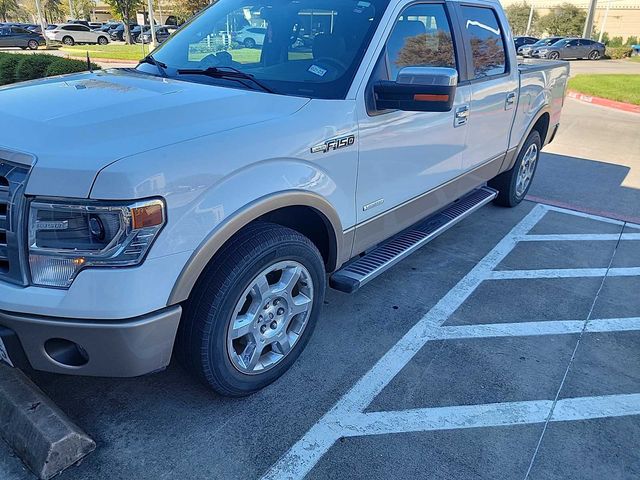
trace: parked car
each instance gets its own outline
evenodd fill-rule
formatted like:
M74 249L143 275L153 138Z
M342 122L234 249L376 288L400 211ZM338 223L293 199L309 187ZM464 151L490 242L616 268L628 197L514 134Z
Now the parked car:
M476 0L412 3L401 0L262 0L259 18L272 18L259 65L252 54L233 49L195 56L193 48L218 32L217 26L232 19L252 17L254 0L219 0L182 28L133 71L113 69L19 84L0 90L0 206L13 216L0 224L0 358L36 369L64 374L128 377L165 369L173 354L200 380L224 395L245 396L275 381L289 369L309 341L319 318L327 285L344 292L353 292L491 200L511 208L523 201L533 180L542 147L552 141L557 131L569 72L566 61L519 66L501 3ZM292 30L313 16L315 33L311 54L289 57ZM117 123L96 114L114 109L119 113ZM55 112L48 115L15 114L19 111ZM353 342L368 342L365 328ZM426 39L438 48L416 48Z
M95 32L85 25L79 24L64 24L57 26L52 30L46 30L45 34L50 40L60 42L66 45L71 46L77 44L94 44L107 45L109 40L106 34L102 32Z
M16 47L24 49L37 50L38 46L46 44L44 37L40 34L20 27L12 26L0 26L0 48Z
M560 59L578 59L587 58L590 60L598 60L604 56L606 48L604 44L589 39L581 38L565 38L551 45L535 49L532 53L532 56L537 58Z
M535 37L525 36L518 36L514 37L514 43L516 50L517 52L521 46L522 47L526 45L531 45L539 41L539 39Z
M89 24L88 26L93 30L99 30L103 27L103 23L97 22L89 22Z
M266 28L246 26L235 32L232 35L233 40L239 44L247 48L254 48L263 45L265 36L267 31Z
M531 57L534 50L539 48L548 46L553 44L562 39L564 37L553 36L555 37L548 37L540 40L532 44L522 46L517 49L518 54L524 57Z
M111 28L109 31L109 34L112 41L125 41L125 25L121 23L116 25L115 28ZM131 24L129 27L131 32L137 25L136 24Z
M157 26L156 29L156 39L159 44L164 43L177 28L173 26ZM148 44L151 43L152 39L151 31L148 25L143 32L139 35L136 41L140 43Z

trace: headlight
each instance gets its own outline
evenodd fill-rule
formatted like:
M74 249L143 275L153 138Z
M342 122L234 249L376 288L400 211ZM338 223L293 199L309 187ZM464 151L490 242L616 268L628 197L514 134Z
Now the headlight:
M85 203L66 202L62 203L38 200L31 202L29 220L29 260L32 284L42 286L68 288L81 270L90 267L117 267L132 266L140 264L166 221L164 201L157 199L153 199L130 204L97 202Z

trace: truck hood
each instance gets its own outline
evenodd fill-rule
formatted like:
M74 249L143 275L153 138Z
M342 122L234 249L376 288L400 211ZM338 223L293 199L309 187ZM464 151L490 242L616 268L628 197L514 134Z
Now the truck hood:
M114 69L93 73L79 74L36 81L0 88L0 149L32 154L36 161L26 190L27 194L87 198L97 173L109 164L136 154L203 136L292 115L307 103L308 99L159 78L129 70Z

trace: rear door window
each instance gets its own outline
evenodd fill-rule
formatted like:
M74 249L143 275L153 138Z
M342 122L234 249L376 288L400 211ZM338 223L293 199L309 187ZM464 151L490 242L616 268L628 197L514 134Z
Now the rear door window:
M463 28L466 34L465 39L467 50L471 54L473 67L472 75L475 80L507 73L506 52L502 31L494 10L490 8L466 6L462 6Z

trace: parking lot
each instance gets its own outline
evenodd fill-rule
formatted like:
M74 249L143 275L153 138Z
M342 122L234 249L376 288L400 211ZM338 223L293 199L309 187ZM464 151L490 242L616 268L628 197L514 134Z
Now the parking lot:
M623 479L640 478L640 140L637 133L638 116L567 100L558 139L545 152L529 200L516 209L485 207L352 296L330 291L315 335L298 362L284 378L254 396L239 400L219 397L198 384L173 361L168 371L135 379L82 378L28 372L32 379L73 419L96 440L99 448L79 465L64 472L60 479L171 478L210 479L388 478ZM6 448L0 450L0 479L23 480L34 478Z

